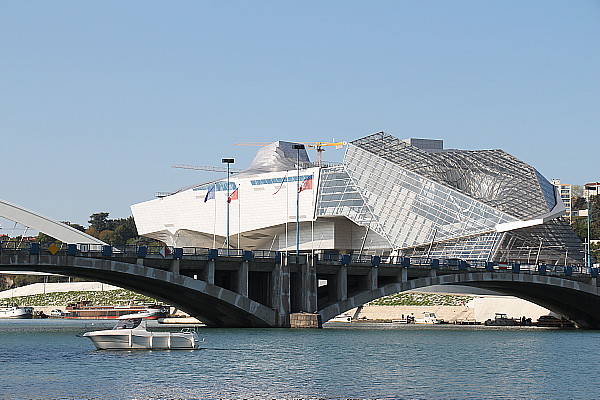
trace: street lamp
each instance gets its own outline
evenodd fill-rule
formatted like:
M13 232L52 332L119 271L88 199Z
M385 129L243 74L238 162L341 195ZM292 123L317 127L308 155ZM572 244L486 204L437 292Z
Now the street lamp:
M297 177L296 200L296 255L299 255L299 207L300 175L300 150L305 149L305 146L301 144L292 144L292 148L297 150Z
M587 199L587 254L587 258L588 270L591 275L592 270L591 253L591 237L590 233L591 215L591 202L592 198L591 194L590 194ZM590 190L587 186L586 189Z
M230 182L230 164L234 163L236 161L232 158L223 158L221 162L227 164L227 198L226 196L227 204L227 209L226 218L227 222L226 235L226 255L229 256L229 220L230 216L229 209L229 198L230 194L229 192L230 186L229 188Z

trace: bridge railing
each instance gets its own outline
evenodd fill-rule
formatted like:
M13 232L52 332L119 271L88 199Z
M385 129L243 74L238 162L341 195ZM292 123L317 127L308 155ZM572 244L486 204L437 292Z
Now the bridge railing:
M280 253L276 251L266 250L253 250L252 253L254 258L265 259L276 259L278 258Z
M319 263L328 264L341 264L343 259L343 255L338 253L318 253L320 254L315 254L316 259Z
M358 254L354 254L350 255L350 263L353 264L365 264L372 265L373 258L374 257L370 255Z
M183 255L184 257L188 256L192 256L207 257L209 254L209 248L191 247L183 247Z
M279 260L284 253L269 250L217 249L212 249L200 247L188 247L176 248L172 246L105 245L99 244L68 244L57 242L33 242L22 240L6 240L0 242L0 252L23 252L31 254L45 254L78 256L94 258L158 258L173 259L178 258L201 259L214 259L227 256L247 261L253 259L268 259ZM560 276L569 276L596 277L600 275L597 267L590 270L587 266L565 265L540 265L475 261L467 261L453 258L445 259L438 259L427 257L377 256L358 254L317 253L314 260L319 264L339 265L384 266L411 268L436 269L447 271L472 271L483 270L491 272L499 272L533 274ZM301 253L303 259L309 256L305 253Z
M243 249L233 249L219 248L218 251L218 255L222 257L224 256L233 257L242 257L243 255Z

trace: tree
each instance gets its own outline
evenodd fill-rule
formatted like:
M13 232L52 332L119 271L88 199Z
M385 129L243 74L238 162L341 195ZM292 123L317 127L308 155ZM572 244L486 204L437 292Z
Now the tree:
M104 242L111 244L117 244L115 240L115 235L114 231L108 230L101 231L98 238Z
M92 227L91 227L86 230L85 229L85 233L93 237L98 238L99 238L100 234L100 233L96 228Z
M91 228L95 228L99 232L107 230L112 230L111 223L108 219L109 213L105 212L101 212L99 213L91 214L89 222Z
M590 196L590 232L591 240L600 240L600 196ZM587 217L575 217L571 225L573 229L583 242L587 242ZM583 205L580 209L587 209L587 204L583 198Z
M42 232L39 232L39 233L36 240L39 242L42 242L46 243L51 242L57 242L58 240Z
M132 239L136 239L139 237L137 231L133 217L128 217L128 218L116 220L116 227L114 231L115 235L114 239L117 243L122 244L126 244Z
M580 196L573 196L572 198L572 202L571 207L572 211L582 210L587 208L587 204L586 199Z
M108 218L109 213L102 212L93 214L90 217L90 228L86 229L86 233L103 241L110 244L137 244L137 242L140 238L138 235L134 220L132 216L127 218L113 219Z

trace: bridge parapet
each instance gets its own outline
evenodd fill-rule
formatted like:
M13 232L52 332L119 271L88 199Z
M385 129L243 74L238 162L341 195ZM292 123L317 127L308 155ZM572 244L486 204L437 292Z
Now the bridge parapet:
M193 247L176 248L172 246L105 245L97 244L71 244L48 242L33 242L11 240L0 242L0 252L26 252L33 254L69 255L93 258L131 258L135 259L144 258L169 260L180 259L206 261L206 260L226 258L247 261L253 259L273 260L277 262L281 261L282 253L268 250L216 249ZM553 276L594 278L599 276L598 268L590 268L580 265L551 265L485 262L477 261L473 262L457 259L439 259L424 257L387 256L383 257L368 255L326 253L314 255L314 265L320 265L339 266L337 265L406 268L429 270L437 270L441 272L462 271L480 271L548 275ZM310 254L301 254L297 256L289 252L287 263L292 264L304 264L310 262Z

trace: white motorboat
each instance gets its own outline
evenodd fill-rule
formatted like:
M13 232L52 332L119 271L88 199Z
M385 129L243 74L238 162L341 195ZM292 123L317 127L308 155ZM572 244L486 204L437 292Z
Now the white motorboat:
M341 314L329 320L328 322L339 322L348 323L352 322L352 316L347 314Z
M22 307L15 305L8 306L4 306L0 307L0 319L28 319L32 318L33 314L33 307Z
M420 324L440 324L444 322L443 320L437 318L434 312L423 312L423 317L421 318L416 318L413 323Z
M159 349L198 349L205 340L200 340L197 334L193 329L185 328L178 332L155 332L147 330L147 323L145 318L153 316L153 313L140 313L134 314L124 315L118 318L117 324L111 329L87 332L81 336L87 337L91 340L98 350L125 350L140 349L144 350Z

